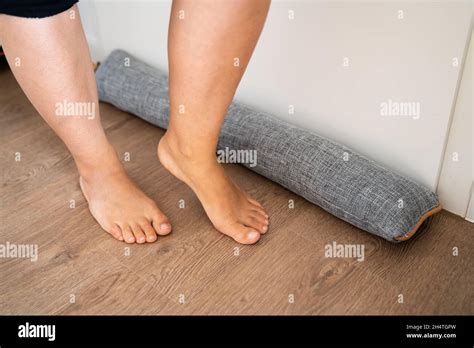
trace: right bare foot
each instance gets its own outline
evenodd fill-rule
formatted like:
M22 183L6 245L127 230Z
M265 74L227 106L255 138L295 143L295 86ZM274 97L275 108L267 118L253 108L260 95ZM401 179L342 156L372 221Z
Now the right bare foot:
M217 161L215 156L204 158L197 156L187 156L180 152L176 142L169 131L160 140L157 151L160 160L164 167L179 179L186 183L195 192L202 204L208 216L216 229L243 244L254 244L259 240L261 235L267 232L269 223L267 214L260 204L240 190L226 175L223 168Z
M104 230L117 239L129 243L138 243L153 242L157 239L157 235L168 235L171 231L171 226L167 218L158 208L155 203L133 184L126 174L113 149L108 149L106 159L100 158L101 166L86 169L82 166L78 165L81 174L80 179L80 186L89 205L90 212Z

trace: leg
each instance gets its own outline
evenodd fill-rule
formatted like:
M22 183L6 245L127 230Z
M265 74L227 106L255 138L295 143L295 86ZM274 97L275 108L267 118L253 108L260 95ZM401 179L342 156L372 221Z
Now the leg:
M168 130L158 146L158 155L162 164L177 177L189 185L197 195L214 226L220 231L232 237L240 243L254 244L268 228L268 216L260 204L245 194L226 176L223 168L216 160L216 147L221 125L259 37L269 8L270 0L229 0L225 1L203 0L174 0L171 14L168 44L170 83L170 122ZM181 14L184 9L184 18L180 19Z
M39 19L31 19L0 15L0 37L12 70L25 93L40 114L64 142L72 154L80 174L80 185L89 204L90 211L102 228L116 238L130 243L156 240L156 234L168 234L171 228L165 216L159 211L154 202L143 193L129 180L114 150L106 138L99 116L98 100L92 64L78 13L78 8L74 7L76 18L70 17L69 11L50 17ZM75 108L76 114L69 115L60 110L60 104L66 102L75 105L87 105L88 114L84 115ZM18 56L20 60L19 67L15 62Z

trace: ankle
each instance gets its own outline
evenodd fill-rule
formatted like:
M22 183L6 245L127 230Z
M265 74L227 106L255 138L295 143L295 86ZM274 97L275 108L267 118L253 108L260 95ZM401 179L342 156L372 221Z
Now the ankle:
M183 160L189 163L203 163L216 162L216 151L215 147L208 143L204 144L200 144L199 142L190 141L181 139L176 133L171 130L168 130L163 137L162 140L166 145L166 149L173 157L177 157L177 159Z
M123 171L123 167L115 151L111 145L107 144L96 151L92 154L86 155L83 154L74 156L75 162L81 177L86 181L93 180L102 177L116 174Z

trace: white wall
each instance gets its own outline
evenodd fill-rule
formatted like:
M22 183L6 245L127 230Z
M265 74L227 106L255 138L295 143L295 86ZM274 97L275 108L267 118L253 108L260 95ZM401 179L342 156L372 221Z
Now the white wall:
M163 70L167 70L167 35L171 1L141 0L80 0L79 5L82 20L91 49L92 59L103 60L113 49L122 48L144 61Z
M465 219L469 221L473 223L474 223L474 182L473 185L471 189L471 196L467 212Z
M236 98L248 104L343 143L381 163L434 189L437 183L457 85L459 81L471 16L471 1L394 1L301 1L274 1L263 33L253 58L239 88ZM166 43L170 1L88 1L82 0L80 6L95 58L102 59L115 48L121 48L157 67L167 69ZM381 116L380 105L390 99L397 102L414 102L420 105L420 119L406 116ZM288 114L289 105L294 105L295 114ZM294 20L289 19L289 11L294 11ZM458 66L453 66L453 58L458 60ZM348 66L343 65L345 57Z
M471 194L471 187L474 181L474 148L473 137L474 133L473 110L473 91L472 87L473 67L473 60L472 51L473 49L472 34L470 42L466 62L462 73L462 77L456 102L445 153L438 189L438 193L441 201L443 202L444 208L456 214L465 217L467 212Z

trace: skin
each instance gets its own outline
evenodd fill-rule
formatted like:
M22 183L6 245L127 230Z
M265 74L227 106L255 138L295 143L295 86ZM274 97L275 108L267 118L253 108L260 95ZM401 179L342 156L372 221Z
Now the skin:
M21 87L35 108L67 146L74 159L80 174L80 185L89 204L89 209L102 228L115 238L130 243L142 243L155 241L158 235L165 235L171 232L171 227L165 215L157 208L156 204L131 182L127 176L116 153L108 141L101 124L98 106L98 99L95 78L88 48L81 24L78 10L76 6L69 10L51 17L39 19L27 19L0 14L0 39L12 70ZM81 103L86 102L93 106L95 111L95 118L89 119L92 114L85 115L57 116L57 104L64 101Z
M195 192L216 229L244 244L255 244L268 229L268 215L260 204L238 188L226 175L222 166L216 162L215 152L220 129L226 112L255 47L266 17L270 0L217 1L213 0L174 0L169 29L170 94L171 116L169 129L158 145L158 156L165 167L178 178L190 186ZM117 239L132 243L154 242L157 235L165 235L171 232L171 225L154 203L129 180L115 152L106 137L100 122L96 86L89 52L80 21L78 9L73 6L74 19L69 11L45 19L28 19L0 15L0 35L7 58L18 81L35 108L64 142L72 154L80 174L80 185L89 204L90 211L101 227ZM92 103L96 115L94 119L78 115L63 117L56 115L56 104L63 101ZM180 106L185 106L185 114L179 114ZM185 19L179 19L181 9L185 14ZM16 58L21 58L21 64L16 66Z
M208 216L216 229L243 244L252 244L257 242L263 234L267 232L269 223L268 215L260 204L238 188L226 174L223 168L216 160L216 147L222 122L249 61L263 27L270 4L270 0L228 0L224 1L208 0L174 0L171 13L168 43L169 66L170 122L168 130L159 143L157 151L160 161L171 173L191 187L201 202ZM234 65L238 57L238 66Z

